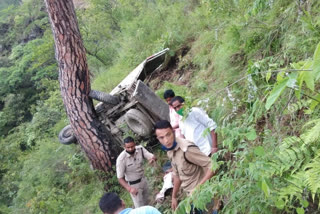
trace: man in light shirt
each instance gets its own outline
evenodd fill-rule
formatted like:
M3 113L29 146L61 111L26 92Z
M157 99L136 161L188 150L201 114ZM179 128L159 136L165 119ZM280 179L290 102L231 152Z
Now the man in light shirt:
M184 100L181 96L176 96L170 102L172 106L178 114L185 117L180 120L179 125L182 133L187 140L194 142L205 155L210 156L214 153L218 151L217 142L217 136L215 132L217 125L202 109L195 107L191 108L191 112L185 112L184 105Z
M118 195L114 193L105 193L101 198L99 204L99 206L101 210L104 214L161 214L156 208L149 206L144 206L134 209L130 208L126 208L124 201L120 199Z
M169 109L170 123L174 131L176 137L180 137L184 138L179 127L179 122L181 118L182 117L178 114L176 112L173 107L172 107L170 103L171 101L175 96L175 94L173 90L169 89L165 91L163 95L164 99L165 99L169 106Z
M156 157L142 146L141 145L137 146L136 145L132 137L128 137L124 139L124 146L125 150L118 156L116 163L116 167L117 177L119 182L130 194L136 208L149 204L149 193L147 180L144 174L143 164L145 159L149 161L149 165L150 164L155 161L156 161Z

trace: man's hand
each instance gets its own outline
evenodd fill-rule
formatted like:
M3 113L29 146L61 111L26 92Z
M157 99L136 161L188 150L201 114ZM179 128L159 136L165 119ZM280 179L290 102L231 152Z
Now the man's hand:
M155 163L157 159L156 156L154 156L148 160L149 165L150 164Z
M176 210L176 209L178 206L178 202L176 198L172 198L171 206L172 210Z
M218 148L213 148L212 146L211 151L211 155L217 152L218 150Z
M134 188L135 187L130 187L129 192L133 195L137 195L138 193L138 189Z

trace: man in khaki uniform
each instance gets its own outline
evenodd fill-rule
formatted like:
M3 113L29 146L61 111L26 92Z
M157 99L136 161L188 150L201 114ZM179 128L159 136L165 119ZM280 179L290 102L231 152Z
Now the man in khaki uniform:
M210 158L201 152L198 147L191 142L181 138L175 138L173 130L169 122L164 120L160 120L155 125L155 132L157 137L160 142L165 148L168 156L171 161L173 168L173 181L174 185L172 195L172 202L171 206L174 211L178 207L177 194L180 187L189 194L199 185L204 183L214 175L214 173L211 168L211 162Z
M116 164L117 177L120 184L129 192L134 203L135 208L142 207L140 206L148 205L148 185L144 174L143 163L145 158L151 163L156 160L156 157L145 149L144 147L140 146L136 146L136 145L132 137L128 137L124 139L124 146L125 150L119 155L117 159Z

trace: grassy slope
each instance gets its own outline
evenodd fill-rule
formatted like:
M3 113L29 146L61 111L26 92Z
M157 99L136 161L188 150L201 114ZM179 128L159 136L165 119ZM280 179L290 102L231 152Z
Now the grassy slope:
M302 114L297 119L296 112L282 116L286 101L285 96L270 113L265 112L263 105L257 105L253 118L249 123L255 100L247 99L251 86L246 79L230 87L231 95L239 100L233 102L228 99L227 91L224 87L244 76L249 72L288 67L292 63L312 57L316 45L319 40L319 3L313 1L304 7L308 13L299 15L297 5L291 1L243 1L178 1L174 3L165 1L149 2L137 2L133 5L124 0L116 8L113 15L118 19L121 32L115 33L112 38L104 29L108 29L106 13L98 7L87 9L88 16L97 19L100 24L95 28L96 20L92 20L83 14L78 14L85 19L80 22L80 26L90 26L89 35L95 35L98 41L104 41L105 48L98 53L112 64L104 66L92 56L88 56L91 70L95 77L92 84L92 88L105 91L109 91L133 68L147 56L166 47L170 47L173 63L168 65L168 70L175 75L161 76L150 81L160 96L166 88L172 88L180 95L185 96L190 104L197 105L202 100L199 105L206 109L210 116L216 120L221 128L219 132L219 146L225 148L225 158L237 149L245 149L246 155L240 152L237 161L256 161L256 157L251 152L258 144L266 148L276 148L286 135L299 134L303 123L318 114L309 116ZM101 181L102 174L91 172L83 156L76 146L62 147L53 140L56 133L66 123L65 118L49 130L43 138L36 140L38 146L27 153L19 154L18 164L2 178L2 184L9 184L4 192L12 197L14 201L1 205L1 211L15 213L99 213L97 201L102 192L102 186L115 187L111 190L120 192L125 199L130 204L128 195L124 193L115 184L116 180ZM232 180L233 173L222 182L219 192L232 198L236 205L231 205L229 210L245 213L264 209L260 212L270 212L272 203L264 198L264 192L258 188L252 188L259 182L251 178ZM261 99L260 103L264 101L265 89L271 86L260 80L266 77L262 75L254 79L258 91L254 99ZM247 182L252 189L242 189L237 186L226 186L236 181L240 184ZM243 206L236 206L237 198L241 197L241 192L249 197L247 201L243 201ZM57 108L52 104L58 102L59 95L55 94L53 99L46 102L52 108ZM239 174L252 173L236 165L221 166L233 168L239 168ZM18 152L19 143L14 143L9 152ZM2 144L14 141L8 137L1 140ZM265 161L273 157L270 153L260 159ZM148 175L152 177L156 173L148 167ZM153 184L159 188L160 180L151 180ZM87 47L91 45L90 38L84 37ZM104 1L94 0L96 6L102 5ZM23 138L22 134L16 134L10 138ZM198 194L199 199L210 196ZM257 138L249 137L255 131ZM108 43L105 38L111 39L112 44ZM232 114L235 106L236 117ZM275 213L282 212L273 208ZM259 170L253 176L259 176ZM163 162L163 154L159 154ZM10 204L10 209L4 206ZM252 205L252 210L248 209Z

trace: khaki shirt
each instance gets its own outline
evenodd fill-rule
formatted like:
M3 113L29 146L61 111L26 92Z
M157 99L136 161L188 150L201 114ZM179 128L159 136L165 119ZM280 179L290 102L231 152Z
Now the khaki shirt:
M121 152L117 159L116 164L117 178L125 178L126 181L135 181L144 177L144 172L143 165L144 159L148 160L152 158L153 154L147 151L144 147L139 145L135 147L136 149L135 153L132 156L125 151L125 150Z
M191 142L181 138L176 138L177 145L174 149L167 152L168 156L171 161L173 169L173 174L179 177L181 181L181 188L189 194L200 182L208 169L211 169L211 159L200 151L198 147Z

